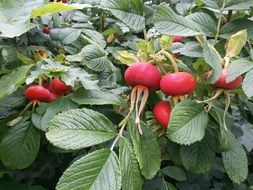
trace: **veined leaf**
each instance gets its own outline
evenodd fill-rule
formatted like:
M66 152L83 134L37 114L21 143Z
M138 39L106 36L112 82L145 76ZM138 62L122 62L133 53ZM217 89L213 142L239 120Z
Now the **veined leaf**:
M253 69L253 62L247 59L241 58L243 59L233 60L232 61L230 65L229 65L227 78L226 79L227 82L230 82L234 80L238 77L252 69Z
M209 44L205 44L204 48L203 49L203 56L206 63L211 66L213 70L213 74L212 75L209 79L208 81L212 84L216 82L219 78L222 72L222 63L223 61L221 56L214 47Z
M208 115L205 111L202 105L195 102L191 100L187 100L182 102L181 102L174 107L172 112L171 114L169 126L166 133L167 137L171 140L177 143L184 145L188 145L198 141L202 140L205 134L205 130L207 126L208 122Z
M231 151L225 152L222 153L222 157L225 169L232 181L239 184L240 183L246 180L248 173L248 163L247 156L245 151L238 141L230 131L227 131L228 137L228 141L229 145L232 149Z
M135 156L133 147L129 141L129 140L125 138L121 138L120 142L119 151L120 164L122 173L122 190L141 190L143 183L143 181L138 163L138 162Z
M136 157L139 163L142 175L147 179L149 179L153 178L160 168L161 159L161 155L159 145L157 140L153 132L143 123L141 123L141 126L143 131L143 135L141 137L138 132L136 125L133 120L130 120L128 125L128 129L132 140Z
M116 132L113 125L110 120L100 113L89 109L84 108L82 109L77 109L68 111L60 114L55 117L50 121L48 131L46 134L47 139L54 145L60 148L65 149L69 149L73 150L91 146L107 141L115 137Z
M212 136L207 133L202 141L198 142L195 143L189 146L182 146L180 149L180 153L182 160L183 164L187 170L189 170L195 173L205 173L209 171L212 167L214 163L215 158L215 154L214 150L215 148L215 144Z
M121 175L118 157L114 152L112 152L108 149L102 149L91 153L81 158L76 161L65 171L57 184L56 190L104 190L106 189L111 190L120 190L121 186Z
M2 140L0 146L0 153L3 164L11 168L16 169L22 169L26 168L32 164L36 157L39 150L40 144L40 134L38 130L31 125L31 122L21 122L10 129Z
M18 68L17 69L17 70L12 72L12 73L5 75L4 76L0 78L0 87L1 85L0 94L0 99L7 95L9 95L15 91L21 85L25 82L26 76L28 72L32 66L33 65L28 65L30 66L22 66Z
M113 104L118 105L125 106L126 103L125 102L119 95L113 94L113 93L109 91L91 90L86 90L82 88L75 92L75 93L71 98L73 101L79 104L88 105L100 105Z
M101 3L101 7L108 10L117 18L129 27L133 29L134 30L138 31L142 30L145 26L145 19L143 15L144 6L143 5L140 0L102 0Z
M68 5L67 5L63 3L50 3L48 4L47 4L41 7L36 8L32 10L31 18L34 18L45 15L46 14L54 13L59 12L72 10L76 9L75 7Z
M225 2L225 7L224 5L225 10L241 10L248 9L253 6L253 1L251 0L230 0ZM223 0L203 0L204 3L209 7L214 9L218 9L219 10L223 5Z
M187 19L181 16L176 14L167 4L163 3L157 8L157 9L155 13L154 14L153 21L155 25L155 27L161 34L170 35L192 36L199 35L201 34L200 30L196 24L190 20Z
M253 95L253 87L252 89L253 81L253 70L252 70L248 72L245 77L243 81L243 83L242 87L245 93L248 97L252 97Z

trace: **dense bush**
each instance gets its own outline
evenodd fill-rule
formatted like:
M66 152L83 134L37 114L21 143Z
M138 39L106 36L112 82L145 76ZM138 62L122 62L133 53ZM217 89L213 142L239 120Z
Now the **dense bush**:
M0 155L0 189L7 190L27 189L38 190L51 189L66 190L227 190L235 189L242 190L253 189L252 157L253 141L253 54L252 44L253 34L252 0L173 0L169 1L115 0L67 0L49 2L45 0L0 0Z

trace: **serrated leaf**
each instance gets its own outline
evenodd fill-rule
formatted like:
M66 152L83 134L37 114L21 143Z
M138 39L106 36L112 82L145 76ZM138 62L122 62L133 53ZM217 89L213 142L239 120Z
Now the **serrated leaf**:
M83 29L82 32L85 36L85 40L86 38L90 43L94 45L98 45L102 47L103 48L107 47L106 46L106 42L102 34L94 30L87 29Z
M44 4L44 0L19 1L11 0L7 0L9 1L0 1L0 37L4 37L11 38L19 36L28 31L32 28L36 27L36 25L30 22L30 16L33 9L40 6Z
M142 30L145 26L145 19L143 15L143 14L144 7L140 0L102 0L100 6L101 4L101 7L108 10L117 18L129 27L133 29L134 30L138 31Z
M185 181L187 178L185 171L180 168L176 166L168 166L164 168L163 167L162 171L165 175L178 181Z
M191 41L187 42L186 43L186 44L177 51L173 53L177 53L180 52L180 54L191 57L203 57L203 51L200 45L199 44L199 43Z
M79 67L80 68L73 68L69 69L69 71L64 73L64 75L62 77L63 81L67 84L72 85L70 86L75 86L75 82L78 81L80 81L82 85L85 89L93 90L97 90L99 89L98 82L97 80L92 79L92 75L91 75L83 69Z
M202 105L195 102L191 100L187 100L182 102L181 102L174 107L172 113L171 112L170 122L167 129L166 136L171 140L177 143L184 145L188 145L198 141L202 140L205 134L205 130L207 126L208 122L208 115L205 111Z
M121 138L120 142L119 151L120 164L121 168L122 176L122 190L140 190L142 189L143 181L138 163L138 162L135 156L133 147L129 141L129 140L125 138Z
M220 32L220 36L227 39L232 35L236 33L241 30L247 30L248 35L247 36L248 38L252 38L253 36L253 21L247 19L241 18L240 19L236 19L226 24L222 27L221 26Z
M110 190L120 190L121 184L121 175L118 157L114 152L112 152L108 149L102 149L91 153L81 158L76 161L65 171L57 184L56 190L103 190L107 189Z
M45 15L46 14L55 13L65 11L75 10L76 8L70 5L65 4L61 3L51 3L47 4L41 7L36 8L32 10L31 18L34 18Z
M246 43L247 39L247 34L246 30L242 30L238 32L230 37L227 42L225 46L226 54L226 56L231 57L231 58L237 56L239 54Z
M141 126L143 131L143 135L141 137L139 134L137 130L137 128L133 120L128 121L128 128L133 144L136 157L139 163L142 175L147 179L149 179L153 178L160 168L161 160L161 155L159 145L157 140L153 132L143 123L141 123Z
M15 126L10 129L2 140L0 146L0 153L3 164L11 168L16 169L22 169L26 168L32 164L36 157L39 150L40 142L40 135L39 131L31 125L31 122L21 122Z
M77 105L68 98L66 97L61 97L57 99L50 104L45 111L45 114L39 118L38 118L38 114L34 113L33 112L32 119L32 120L36 119L40 119L39 120L37 123L39 122L39 125L35 125L37 128L43 131L47 131L48 125L51 119L56 115L61 112L67 111L71 109L77 108Z
M208 79L209 83L213 84L214 83L218 80L221 75L222 71L222 63L223 61L221 56L214 47L209 44L205 44L205 45L203 49L203 56L206 63L212 67L213 71L212 76Z
M250 70L246 75L243 81L243 83L242 87L245 93L248 97L252 97L253 95L253 87L252 89L253 81L253 70Z
M168 4L163 3L158 6L158 7L154 14L153 20L156 30L162 34L168 35L172 35L191 36L200 35L201 33L197 25L193 22L181 16L176 14L169 6Z
M241 1L235 0L231 0L229 1L225 1L225 7L224 5L225 10L241 10L248 9L253 6L253 1L251 0L239 0ZM223 0L203 0L204 3L208 6L214 9L218 9L219 10L223 5Z
M95 71L100 72L109 68L110 68L110 62L108 58L107 59L107 54L105 51L94 45L88 45L82 49L81 54L83 58L82 60L82 64L86 65L89 68Z
M230 131L227 131L228 137L228 143L229 143L232 150L225 152L222 153L222 158L225 169L232 181L233 181L238 184L246 180L248 173L248 162L246 152L234 136Z
M50 33L50 37L54 40L58 40L62 42L62 43L68 45L66 44L71 44L78 39L81 34L81 30L74 28L54 28L56 29L51 29Z
M60 114L55 117L51 120L49 124L48 131L46 134L47 139L54 145L60 148L73 150L91 146L99 144L109 140L115 137L116 132L113 125L110 120L100 113L89 109L84 108L82 109L77 109L68 111Z
M229 66L228 70L228 74L226 80L227 83L232 81L236 79L238 77L252 69L253 69L253 62L247 59L241 58L243 59L233 60L232 60Z
M26 76L28 72L32 66L22 66L18 68L11 73L3 76L0 79L0 87L1 85L0 94L0 99L7 95L9 95L13 93L13 92L17 90L17 88L25 82Z
M73 101L79 104L88 105L102 105L111 104L125 106L126 103L125 102L119 95L113 94L113 93L109 91L91 90L86 90L82 88L79 88L71 98Z
M192 14L191 14L186 17L187 19L192 21L197 24L200 29L208 36L215 36L216 32L216 29L217 25L215 21L209 14L202 12L197 12Z
M189 146L182 146L180 149L180 153L183 164L186 169L191 171L195 173L205 173L209 171L212 167L214 163L215 157L215 151L214 153L215 144L212 138L214 138L212 136L207 133L204 138L201 142L197 142Z

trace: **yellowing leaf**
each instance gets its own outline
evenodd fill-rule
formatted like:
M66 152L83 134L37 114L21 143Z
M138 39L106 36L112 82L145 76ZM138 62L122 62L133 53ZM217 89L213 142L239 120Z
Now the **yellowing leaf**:
M238 32L230 37L230 38L227 42L225 46L226 52L226 56L230 57L234 57L238 55L242 49L245 44L246 44L247 36L247 32L246 30L242 30Z
M122 51L118 52L117 60L118 59L121 63L129 66L130 65L138 61L139 61L137 56L135 54L128 51Z

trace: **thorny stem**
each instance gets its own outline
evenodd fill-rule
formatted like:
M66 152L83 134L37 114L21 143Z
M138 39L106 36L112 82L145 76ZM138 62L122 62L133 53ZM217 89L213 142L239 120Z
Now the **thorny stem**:
M147 41L147 31L145 27L143 30L143 35L145 40Z
M104 14L106 13L102 12L100 18L100 26L101 28L100 29L102 33L104 30Z
M226 0L223 0L223 4L221 8L220 7L220 12L217 26L217 30L215 38L215 43L217 43L218 38L220 30L221 25L221 21L223 14L224 8L225 10Z
M174 71L177 72L179 71L177 64L171 54L166 51L162 50L159 52L164 55L169 59L172 64L174 68Z

